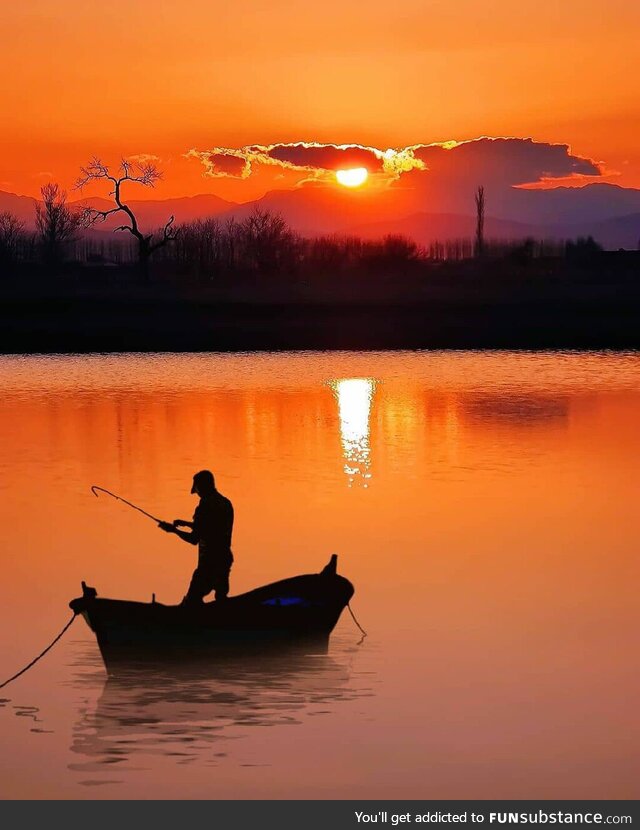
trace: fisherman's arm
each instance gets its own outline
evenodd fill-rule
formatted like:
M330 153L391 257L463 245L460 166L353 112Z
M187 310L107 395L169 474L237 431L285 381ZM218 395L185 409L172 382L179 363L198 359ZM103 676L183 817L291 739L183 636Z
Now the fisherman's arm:
M167 522L160 522L158 526L167 533L173 533L186 542L195 545L199 543L199 535L195 529L191 529L191 532L179 530L174 524ZM189 523L191 526L193 528L193 524Z

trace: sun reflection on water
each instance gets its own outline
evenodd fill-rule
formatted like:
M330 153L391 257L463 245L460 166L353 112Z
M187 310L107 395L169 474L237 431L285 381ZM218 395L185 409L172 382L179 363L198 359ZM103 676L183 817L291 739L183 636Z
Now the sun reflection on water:
M370 378L349 378L331 381L331 386L337 399L340 428L340 434L344 460L344 471L348 478L350 487L356 481L366 488L371 477L370 415L376 384L375 380Z

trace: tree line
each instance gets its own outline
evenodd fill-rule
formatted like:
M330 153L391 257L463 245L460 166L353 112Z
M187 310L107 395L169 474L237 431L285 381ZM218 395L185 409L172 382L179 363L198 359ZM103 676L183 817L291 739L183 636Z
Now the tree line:
M52 270L72 260L92 263L137 264L143 278L148 278L151 258L179 274L188 274L202 282L237 273L265 275L283 274L338 275L358 271L399 273L421 262L495 258L523 261L547 256L577 258L601 249L593 239L566 242L528 239L515 242L484 239L485 193L481 186L475 196L477 218L475 239L435 241L424 247L401 235L389 235L377 240L366 240L353 236L329 235L306 238L293 231L280 215L257 207L243 220L206 218L180 224L171 215L162 227L152 232L142 229L134 212L126 201L123 189L133 184L152 189L162 176L154 163L123 160L114 172L98 158L93 158L82 170L75 186L80 191L91 182L103 182L108 185L113 206L103 211L89 207L73 208L69 205L66 192L53 182L41 187L41 200L35 204L35 231L27 231L23 222L9 212L0 213L0 267L22 262L38 262ZM98 240L86 234L112 216L123 219L115 235Z

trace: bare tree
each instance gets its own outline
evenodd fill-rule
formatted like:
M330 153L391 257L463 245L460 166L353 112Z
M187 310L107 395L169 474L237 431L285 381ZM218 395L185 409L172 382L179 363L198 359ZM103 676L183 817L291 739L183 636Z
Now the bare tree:
M418 247L414 240L397 234L390 234L385 236L382 242L382 253L385 259L391 264L405 264L416 260L419 254Z
M152 162L134 162L124 159L120 163L117 176L112 174L109 167L98 158L94 156L87 166L81 168L81 174L76 183L76 188L81 189L92 180L104 180L110 182L113 187L109 194L113 199L116 206L106 211L89 208L85 208L85 220L89 226L99 221L105 221L109 216L120 213L127 217L127 223L117 227L115 231L127 231L137 240L139 262L144 275L148 275L148 263L153 252L175 240L178 234L178 229L174 228L174 215L170 216L157 238L156 232L146 233L141 230L136 216L128 204L123 201L122 186L126 181L153 188L163 175Z
M17 259L19 249L24 238L24 223L13 214L8 211L0 212L0 265L10 265Z
M485 209L485 205L484 186L479 186L475 195L476 211L476 226L475 255L482 258L485 248L484 231Z
M246 257L250 266L263 273L275 272L281 265L288 264L296 244L296 238L283 218L278 214L256 207L246 219L238 226L239 236Z
M188 268L202 278L209 280L218 275L222 267L227 264L228 234L226 229L216 218L204 218L195 220L180 226L178 238L174 250L177 261L184 267Z
M36 202L36 226L45 262L52 264L57 263L63 258L65 247L76 239L84 221L81 212L72 210L67 204L67 194L55 183L48 183L41 188L42 202Z

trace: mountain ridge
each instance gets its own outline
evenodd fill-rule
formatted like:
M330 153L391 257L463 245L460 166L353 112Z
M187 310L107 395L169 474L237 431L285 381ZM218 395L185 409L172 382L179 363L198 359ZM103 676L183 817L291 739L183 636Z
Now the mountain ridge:
M255 200L243 203L232 202L214 194L207 194L161 199L134 199L128 201L144 230L153 230L164 225L173 214L177 224L210 217L225 221L233 218L240 221L257 208L268 209L280 214L295 231L305 236L338 235L360 235L369 240L391 234L406 235L422 245L435 240L443 241L473 236L476 230L471 199L460 203L461 210L425 210L421 194L396 187L379 190L352 191L319 186L308 186L289 190L272 190ZM607 183L593 183L581 188L561 187L550 189L512 188L489 197L485 231L486 237L510 240L528 237L562 239L591 235L607 248L637 248L640 237L640 190ZM29 230L35 227L35 198L0 190L0 212L8 210L16 215ZM100 196L69 201L71 208L87 205L102 210L110 209L113 202ZM122 217L116 215L95 223L95 231L108 232L122 224Z

